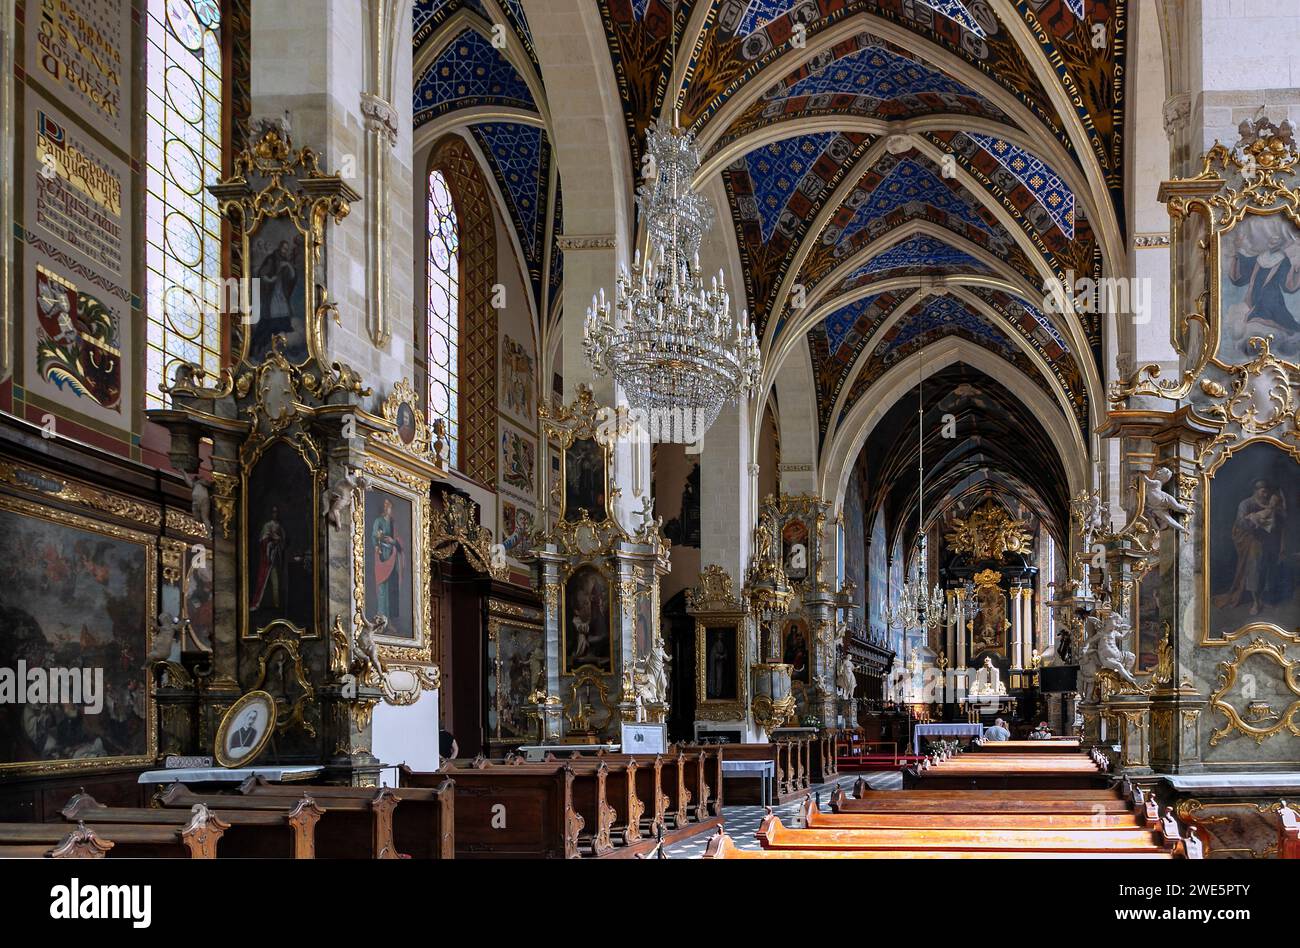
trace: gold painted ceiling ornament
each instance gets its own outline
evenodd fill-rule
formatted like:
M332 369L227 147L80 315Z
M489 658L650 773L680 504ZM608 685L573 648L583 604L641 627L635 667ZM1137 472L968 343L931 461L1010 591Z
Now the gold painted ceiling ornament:
M1027 522L1013 517L996 501L988 499L967 517L954 520L954 529L945 537L953 552L968 554L975 561L1000 561L1006 553L1029 553L1032 545L1032 538L1026 529Z

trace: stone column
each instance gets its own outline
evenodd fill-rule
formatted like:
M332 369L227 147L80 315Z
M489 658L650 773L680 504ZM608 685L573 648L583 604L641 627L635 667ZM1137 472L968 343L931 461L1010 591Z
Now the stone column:
M1010 667L1019 669L1022 641L1023 627L1022 588L1014 585L1009 591L1011 611L1012 636L1010 654Z

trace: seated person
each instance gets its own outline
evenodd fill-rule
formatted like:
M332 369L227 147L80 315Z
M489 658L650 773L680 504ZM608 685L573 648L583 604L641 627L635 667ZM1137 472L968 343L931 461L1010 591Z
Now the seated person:
M1052 733L1047 723L1048 722L1042 721L1029 733L1029 738L1035 740L1048 740L1052 738Z
M989 741L1002 742L1010 740L1010 733L1006 726L1005 720L1001 718L997 718L993 726L986 729L983 734L984 741Z

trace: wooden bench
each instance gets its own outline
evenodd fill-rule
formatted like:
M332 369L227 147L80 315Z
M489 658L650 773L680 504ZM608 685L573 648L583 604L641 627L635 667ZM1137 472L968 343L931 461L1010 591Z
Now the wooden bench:
M666 826L668 809L670 804L668 796L663 792L664 760L663 755L630 755L609 753L601 751L595 757L608 762L635 762L635 791L642 808L637 836L643 838L653 838ZM572 759L582 759L576 753Z
M833 782L839 776L839 744L834 730L827 729L819 732L812 739L810 746L811 773L810 778L813 783L822 784Z
M247 858L284 858L307 859L315 857L315 828L322 811L315 802L298 791L299 798L291 810L283 812L212 809L207 812L224 827L216 853L220 857ZM104 806L87 794L79 793L71 798L60 814L69 822L94 825L113 835L119 825L158 825L189 826L194 813L179 809Z
M396 847L393 836L393 813L401 798L390 788L338 788L352 791L352 795L330 797L327 805L319 806L319 818L316 835L316 855L320 858L368 858L383 859L404 858ZM154 800L162 807L190 807L197 803L216 810L251 810L287 812L297 807L304 796L315 799L304 789L292 796L270 796L235 794L197 794L178 782L160 792Z
M810 828L873 829L903 829L933 827L938 828L987 830L991 831L1038 828L1083 829L1150 827L1156 824L1158 817L1154 801L1149 800L1143 808L1128 812L1029 813L1025 812L931 812L927 813L836 810L829 814L821 812L810 797L800 809L803 826Z
M1114 814L1126 815L1131 812L1130 804L1112 791L982 791L965 793L958 791L866 791L852 798L847 797L839 787L831 794L830 805L833 812L909 813L930 815L963 813L986 814L1069 814L1091 816Z
M472 762L449 762L441 771L430 773L410 772L406 778L412 786L435 787L451 776L455 784L454 835L455 858L580 858L579 840L587 824L574 807L574 783L578 776L570 761L561 761L544 767L494 764L478 758Z
M64 823L0 823L0 849L12 847L11 855L83 858L101 856L136 858L182 858L215 859L218 841L228 827L207 809L199 806L187 814L184 823L170 824L160 821L145 825L100 824L79 822L74 830Z
M744 850L737 848L731 838L720 830L718 834L710 839L703 857L709 859L969 859L1169 859L1169 854L1162 851L1137 853L1108 853L998 850L990 849L979 851L947 850L842 850L830 851L808 850Z
M1160 853L1171 856L1184 842L1172 817L1158 829L1144 828L1068 830L1052 828L1003 830L993 834L977 830L928 827L919 829L791 829L783 825L779 818L769 813L760 826L756 836L763 848L772 850L793 849L826 851L849 850L903 851L936 850L947 852L968 852L999 851L1086 853Z
M454 830L453 826L454 784L449 779L432 788L401 786L396 792L399 803L392 813L392 835L396 852L418 859L450 859L454 857ZM266 797L287 798L309 794L327 807L335 799L373 796L375 789L320 785L296 786L270 783L254 774L240 785L241 794Z
M1291 809L1284 800L1278 812L1279 828L1278 848L1279 858L1286 859L1300 859L1300 821L1295 810Z

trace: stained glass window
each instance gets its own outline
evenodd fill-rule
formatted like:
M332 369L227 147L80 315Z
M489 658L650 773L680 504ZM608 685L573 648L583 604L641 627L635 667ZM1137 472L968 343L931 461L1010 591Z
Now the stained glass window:
M204 188L219 179L222 166L222 79L221 14L218 0L147 0L146 101L147 129L146 180L147 328L146 407L165 407L158 383L171 378L176 362L190 362L213 374L222 369L221 228L217 202Z
M458 428L459 264L459 225L453 200L445 177L440 170L430 170L428 181L427 243L427 271L428 401L430 422L442 417L446 423L449 465L456 468L458 462Z

